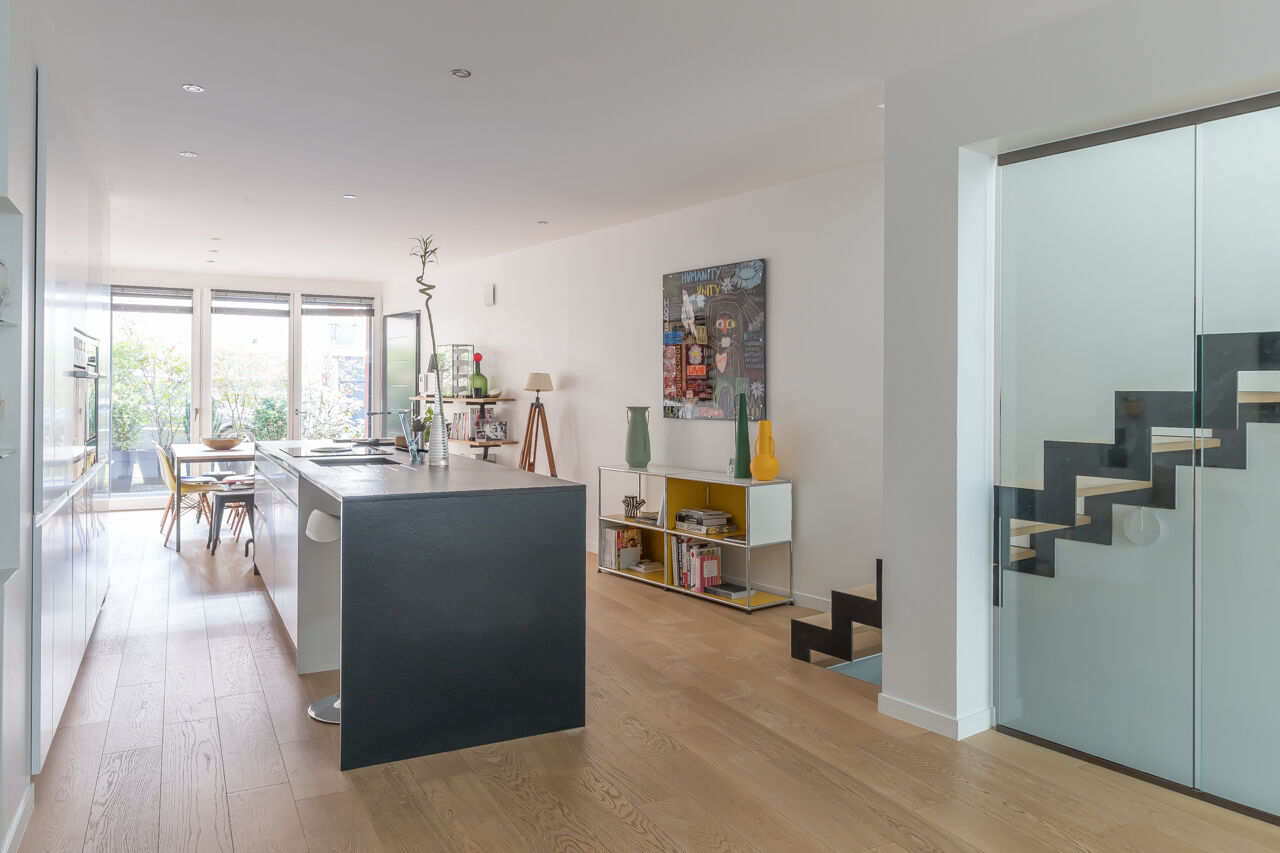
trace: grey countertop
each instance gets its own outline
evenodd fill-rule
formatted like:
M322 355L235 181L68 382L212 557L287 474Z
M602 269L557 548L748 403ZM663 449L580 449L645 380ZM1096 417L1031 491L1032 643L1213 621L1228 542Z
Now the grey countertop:
M408 451L393 449L391 457L399 465L323 465L306 458L295 458L282 449L333 443L325 441L277 441L257 443L257 451L304 478L340 501L362 501L442 497L466 494L498 494L543 490L558 491L584 489L581 484L451 454L448 467L430 467L424 454L419 462L411 464Z

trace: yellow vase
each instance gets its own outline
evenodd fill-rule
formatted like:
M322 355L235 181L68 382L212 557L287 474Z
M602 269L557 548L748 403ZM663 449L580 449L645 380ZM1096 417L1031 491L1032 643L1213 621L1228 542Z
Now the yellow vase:
M776 446L772 434L771 421L761 419L758 423L758 433L755 445L756 454L751 461L750 470L753 477L760 481L770 481L777 477L779 470L779 463L775 455Z

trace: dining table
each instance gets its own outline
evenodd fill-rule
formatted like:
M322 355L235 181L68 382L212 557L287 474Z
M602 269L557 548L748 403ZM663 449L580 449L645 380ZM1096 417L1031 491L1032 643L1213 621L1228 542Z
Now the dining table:
M232 448L224 450L214 450L200 443L176 444L171 445L170 452L176 474L177 488L178 492L175 499L175 506L181 508L182 492L183 466L204 463L253 461L255 457L255 444L250 441L245 441ZM181 512L178 512L176 522L176 530L175 551L181 552Z

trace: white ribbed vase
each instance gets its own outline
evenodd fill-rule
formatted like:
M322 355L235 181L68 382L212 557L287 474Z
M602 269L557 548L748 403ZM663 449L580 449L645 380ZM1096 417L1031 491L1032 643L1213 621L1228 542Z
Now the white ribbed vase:
M432 466L448 467L449 463L448 433L441 394L437 389L433 406L433 415L428 446L428 463Z

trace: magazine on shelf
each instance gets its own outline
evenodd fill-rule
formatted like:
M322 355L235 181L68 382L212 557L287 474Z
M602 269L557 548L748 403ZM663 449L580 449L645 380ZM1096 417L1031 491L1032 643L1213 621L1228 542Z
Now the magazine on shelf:
M620 569L629 568L642 561L642 548L641 531L636 528L607 527L602 530L602 540L599 544L600 567L611 569Z
M706 593L733 600L742 599L748 597L748 591L746 587L736 584L728 582L720 582L705 589Z

